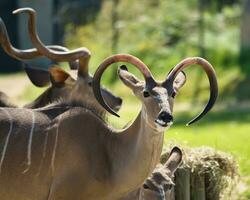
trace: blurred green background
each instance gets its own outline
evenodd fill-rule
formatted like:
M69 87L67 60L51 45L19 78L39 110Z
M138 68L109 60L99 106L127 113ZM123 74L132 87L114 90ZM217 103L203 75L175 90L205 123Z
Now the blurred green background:
M78 6L71 6L72 2L64 0L65 4L57 7L55 19L59 16L65 20L61 23L60 42L71 49L86 46L92 53L90 68L92 74L103 59L108 56L115 53L128 53L136 56L145 62L157 79L164 79L170 69L183 59L189 56L200 56L206 58L215 68L218 79L220 92L217 104L214 108L202 121L189 127L184 125L203 108L209 94L209 86L205 73L197 67L192 67L186 71L187 77L187 82L177 97L174 110L175 122L171 129L166 132L165 139L165 145L176 143L191 146L198 146L207 145L233 154L239 163L242 185L239 189L241 193L237 199L250 199L250 0L241 1L235 0L145 0L136 1L132 0L102 0L88 8L90 0L80 1ZM122 118L109 117L110 123L117 127L121 127L134 119L140 109L140 103L132 94L118 79L116 75L116 66L106 72L102 83L124 99L123 107L120 112ZM11 93L13 99L22 103L31 101L45 89L36 88L29 83L24 84L23 89L17 93ZM18 74L6 75L1 75L0 90L10 92L9 86L14 85L14 90L18 88L10 80L23 80L28 78L20 71ZM137 71L130 67L130 71L141 77ZM61 64L66 68L66 62Z

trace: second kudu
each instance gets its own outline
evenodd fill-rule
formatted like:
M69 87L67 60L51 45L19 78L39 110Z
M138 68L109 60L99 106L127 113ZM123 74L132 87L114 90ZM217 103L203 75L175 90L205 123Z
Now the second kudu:
M92 76L88 72L88 63L90 56L89 50L85 48L81 48L70 52L67 48L59 46L52 46L43 47L46 49L48 47L48 50L52 49L54 54L53 60L61 50L65 52L64 61L68 61L71 69L78 69L78 76L77 80L71 77L69 73L58 67L52 67L49 71L47 70L33 68L26 65L25 70L28 76L33 84L39 87L43 87L48 85L51 83L50 87L36 99L32 102L24 106L28 108L37 108L45 106L52 102L63 100L63 101L67 100L70 104L71 101L81 101L87 104L95 104L99 111L105 112L98 104L95 99L92 90ZM21 50L14 47L11 43L4 22L0 19L0 42L2 46L6 53L15 58L19 60L27 60L38 57L47 56L36 49ZM122 99L114 95L106 89L102 87L102 93L105 99L112 108L117 111L120 109L122 103ZM37 38L33 45L38 46L41 42L36 33L35 28L29 28L30 32L32 30L34 31L29 34L33 37ZM5 107L10 106L10 101L7 102L5 98L1 107Z
M189 124L201 119L213 106L217 98L218 90L215 72L210 64L202 58L189 58L182 61L174 67L163 82L156 81L145 64L136 57L125 54L118 54L105 59L98 68L93 79L93 88L95 96L102 106L110 112L117 115L106 103L101 95L100 82L102 74L109 65L116 62L128 62L135 66L144 76L145 82L140 80L132 74L128 72L125 66L121 67L118 72L120 78L124 84L130 88L142 104L142 108L138 116L131 125L122 130L113 129L102 120L97 114L77 103L67 107L61 103L37 110L21 109L2 109L0 113L0 136L2 143L0 186L0 195L3 200L13 199L18 200L42 200L47 199L66 200L70 199L85 200L113 200L121 198L139 187L154 169L159 160L163 143L163 134L171 125L173 121L172 111L175 95L185 83L185 75L180 71L193 64L197 64L203 68L208 76L210 85L210 98L204 110L195 118Z

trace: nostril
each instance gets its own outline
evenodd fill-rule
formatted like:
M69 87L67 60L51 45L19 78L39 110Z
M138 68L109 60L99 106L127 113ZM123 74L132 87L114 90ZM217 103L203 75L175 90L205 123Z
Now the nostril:
M158 119L163 121L167 123L170 122L174 121L173 120L173 116L167 112L163 111L164 112L161 112L158 118Z

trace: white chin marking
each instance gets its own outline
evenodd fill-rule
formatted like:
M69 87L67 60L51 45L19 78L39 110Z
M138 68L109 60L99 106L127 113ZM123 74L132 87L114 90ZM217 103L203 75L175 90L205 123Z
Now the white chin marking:
M167 123L167 126L165 126L166 123L161 120L157 120L157 123L155 123L157 131L162 132L163 132L168 129L170 128L170 126L174 123L172 122Z

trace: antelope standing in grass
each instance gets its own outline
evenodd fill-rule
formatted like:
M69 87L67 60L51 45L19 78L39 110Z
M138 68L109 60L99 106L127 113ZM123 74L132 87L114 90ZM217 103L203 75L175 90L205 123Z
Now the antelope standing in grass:
M105 59L98 68L93 79L93 91L100 104L108 111L117 115L106 103L102 96L100 86L101 76L107 67L116 62L127 62L133 64L144 76L145 82L140 80L132 74L128 72L125 66L121 67L118 71L119 76L123 83L128 86L142 103L142 107L140 113L131 125L122 130L113 129L95 112L77 103L66 106L63 102L40 109L31 110L27 109L2 109L0 113L0 136L2 143L0 186L0 195L3 200L13 199L18 200L42 200L47 199L52 200L66 200L70 199L85 200L101 200L119 199L138 188L151 173L158 162L162 150L163 140L163 133L170 127L173 122L172 112L175 95L185 82L185 77L182 70L192 64L197 64L204 69L209 79L210 87L210 98L204 110L188 124L193 123L202 118L212 107L216 101L218 90L216 76L212 66L202 58L189 58L182 61L169 73L165 81L161 82L156 81L145 64L136 57L125 54L118 54Z
M149 176L141 187L135 190L124 197L119 200L171 200L172 198L174 182L173 181L175 169L176 170L180 164L182 160L182 154L181 150L177 147L174 147L171 151L167 160L165 164L163 165L157 166L157 167L150 176Z
M92 90L91 81L92 83L92 76L88 72L88 62L90 57L90 53L88 49L84 48L79 48L81 49L74 50L75 54L70 53L70 58L66 54L64 60L69 62L71 69L78 68L78 79L76 80L68 73L62 69L58 67L52 67L48 70L38 69L30 67L26 65L25 70L29 78L33 84L39 87L43 87L48 85L51 83L50 87L36 99L32 102L24 106L28 108L37 108L45 106L50 103L55 101L68 99L68 102L77 100L82 101L88 104L94 103L100 110L105 111L98 104L95 99ZM6 53L15 58L19 60L25 60L35 58L41 56L45 56L43 53L36 49L32 49L22 50L15 48L11 43L4 22L0 19L0 42L2 46ZM122 99L114 95L106 89L102 87L102 92L105 98L110 106L117 111L120 109L122 103ZM48 46L48 50L53 49L59 51L69 51L65 47L57 46ZM40 42L34 42L36 47ZM11 105L6 103L8 102L5 101L6 106ZM36 34L37 41L40 41ZM35 34L31 33L29 34L33 36ZM56 51L55 56L56 58Z

